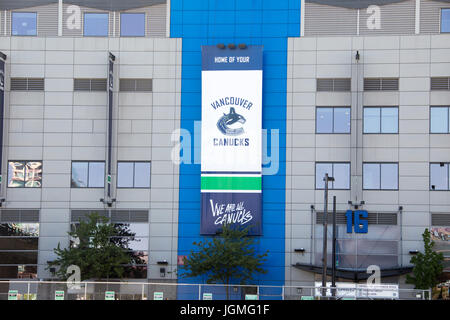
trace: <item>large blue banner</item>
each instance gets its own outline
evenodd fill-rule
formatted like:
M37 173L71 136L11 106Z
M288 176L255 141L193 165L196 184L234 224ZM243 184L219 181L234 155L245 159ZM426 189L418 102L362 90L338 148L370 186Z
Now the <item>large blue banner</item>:
M215 235L224 224L241 229L249 227L249 235L262 235L262 107L262 46L252 46L236 48L219 48L215 46L202 46L202 116L201 171L202 212L201 217L201 235Z

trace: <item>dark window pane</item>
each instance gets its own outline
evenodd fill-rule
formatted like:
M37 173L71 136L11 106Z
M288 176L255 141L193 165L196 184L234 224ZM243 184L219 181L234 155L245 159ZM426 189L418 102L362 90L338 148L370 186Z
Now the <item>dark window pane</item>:
M316 132L319 133L332 133L333 131L333 108L317 108L316 117Z
M380 189L380 164L369 164L365 163L367 164L363 164L363 189Z
M137 188L150 188L150 163L148 162L137 162L135 163L134 182L134 187Z
M333 174L333 172L332 163L316 163L316 189L324 189L325 185L325 181L323 180L325 176L326 172L330 178ZM330 182L328 186L331 186Z
M42 183L42 162L34 161L32 162L28 162L27 161L26 166L25 187L37 187L37 188L41 187Z
M3 264L37 264L38 259L37 261L38 253L36 252L0 252L0 265Z
M37 278L37 266L31 266L18 265L14 266L0 266L0 279L12 279L21 278L26 279L33 278Z
M363 124L364 128L364 133L380 133L380 108L364 108L364 120Z
M0 236L11 236L32 237L38 237L39 235L39 224L37 223L3 223L1 224L0 225Z
M334 108L334 133L350 133L350 108Z
M430 164L430 189L433 190L448 190L448 186L449 180L448 182L449 177L448 168L448 164L443 164L442 166L438 163L434 163Z
M38 250L38 238L17 238L12 237L8 238L0 238L0 250Z
M431 107L430 110L430 132L433 133L448 133L449 127L448 127L450 119L450 116L448 110L450 109L447 107Z
M84 36L108 36L108 13L84 13Z
M384 133L398 133L398 108L381 108L381 132Z
M8 167L8 187L24 187L25 181L25 164L22 162L10 161Z
M350 164L346 163L337 163L333 164L333 177L335 180L332 185L333 185L333 189L350 189Z
M450 9L441 9L441 32L450 32Z
M381 164L381 184L380 188L386 190L394 189L398 189L398 164Z
M145 13L121 13L120 19L121 23L121 36L145 36Z
M132 162L119 162L118 164L117 181L117 187L120 188L131 188L133 187L134 169L134 163Z
M88 163L86 162L72 162L72 171L71 186L75 188L84 188L88 186Z
M125 267L124 275L123 276L124 278L139 279L146 279L147 277L147 267L145 266L127 266L129 267Z
M12 35L31 36L37 36L37 13L17 12L12 12Z
M103 162L90 162L89 165L89 182L88 184L90 188L102 188L104 187L105 171L105 163Z

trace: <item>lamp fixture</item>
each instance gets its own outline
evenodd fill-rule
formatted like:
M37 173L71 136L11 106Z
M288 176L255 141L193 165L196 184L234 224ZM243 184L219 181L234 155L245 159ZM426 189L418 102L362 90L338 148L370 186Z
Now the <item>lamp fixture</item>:
M408 252L412 255L414 255L418 253L420 252L417 250L411 250Z
M236 45L232 43L230 43L229 45L228 43L228 48L231 49L236 49Z
M295 251L293 252L299 252L304 253L305 251L305 249L303 248L298 248L293 250Z
M162 261L157 261L157 264L160 265L167 265L168 264L167 260L160 260Z
M223 43L219 43L218 45L217 43L217 48L221 49L225 49L225 45Z
M247 47L247 45L243 43L242 43L237 46L241 49L246 49Z

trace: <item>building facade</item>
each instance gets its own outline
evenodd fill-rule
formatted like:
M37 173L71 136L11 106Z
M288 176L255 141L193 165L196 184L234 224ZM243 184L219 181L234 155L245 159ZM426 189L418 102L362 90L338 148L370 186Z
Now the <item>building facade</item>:
M282 1L219 1L147 0L144 7L141 1L34 1L31 8L28 0L0 2L0 50L5 56L0 221L5 231L0 234L0 278L52 278L46 263L55 258L53 250L57 245L68 246L70 226L92 210L107 216L115 223L129 224L140 240L131 247L146 258L129 277L154 281L202 283L203 278L187 279L177 277L178 262L194 248L193 242L206 238L200 234L200 185L199 124L201 120L201 46L224 44L260 45L264 46L262 108L263 147L262 212L262 235L257 237L259 252L269 251L265 274L256 277L254 284L280 286L312 285L321 279L325 172L335 179L329 183L329 202L336 195L337 225L337 264L339 281L365 281L370 264L381 267L382 282L405 284L405 274L411 270L410 257L423 249L422 234L425 228L432 229L439 250L448 250L450 219L450 54L450 3L427 0L383 1L286 0ZM355 218L348 218L348 211L367 210L367 233L359 233ZM12 225L21 230L20 237L6 230ZM280 296L281 289L266 293L272 297ZM327 260L331 267L331 240ZM181 291L179 298L190 297Z

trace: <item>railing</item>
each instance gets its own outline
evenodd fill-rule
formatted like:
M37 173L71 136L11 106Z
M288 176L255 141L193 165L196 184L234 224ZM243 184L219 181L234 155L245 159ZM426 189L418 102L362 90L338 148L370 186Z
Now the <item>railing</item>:
M431 290L407 289L398 289L396 297L387 295L383 293L374 294L372 288L371 293L363 290L354 290L342 288L327 288L308 286L290 286L238 285L206 284L162 283L140 282L113 282L87 281L76 283L72 283L53 281L0 281L0 300L228 300L329 300L333 299L340 300L373 300L377 299L420 300L431 300Z

